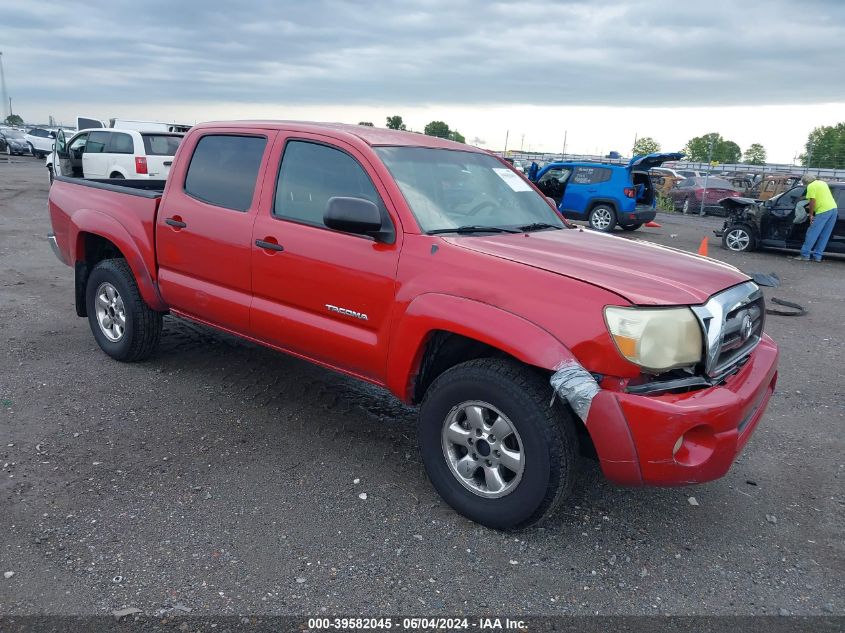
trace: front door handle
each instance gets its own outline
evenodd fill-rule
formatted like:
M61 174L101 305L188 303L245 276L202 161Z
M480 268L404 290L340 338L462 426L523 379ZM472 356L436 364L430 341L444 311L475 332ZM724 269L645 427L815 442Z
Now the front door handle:
M177 228L184 228L188 225L180 219L179 220L177 215L176 217L166 219L165 222L168 225Z
M263 249L274 251L283 251L284 247L278 243L259 239L255 240L256 247L257 246Z

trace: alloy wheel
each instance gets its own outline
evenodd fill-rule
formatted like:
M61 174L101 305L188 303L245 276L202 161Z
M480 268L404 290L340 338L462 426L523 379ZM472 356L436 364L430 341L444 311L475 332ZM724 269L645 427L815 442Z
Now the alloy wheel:
M607 230L607 229L611 224L613 219L611 211L604 207L599 207L593 211L591 224L597 229L601 231Z
M490 498L502 497L513 491L521 480L525 465L523 444L515 427L509 418L491 404L480 401L466 401L451 409L444 422L441 437L443 453L451 473L466 489L481 497Z
M741 228L733 228L725 235L725 243L729 250L740 252L746 250L750 243L751 238L747 231Z
M110 342L117 342L121 340L126 330L126 313L123 300L115 287L107 282L103 282L97 289L95 297L95 306L97 321L102 332Z

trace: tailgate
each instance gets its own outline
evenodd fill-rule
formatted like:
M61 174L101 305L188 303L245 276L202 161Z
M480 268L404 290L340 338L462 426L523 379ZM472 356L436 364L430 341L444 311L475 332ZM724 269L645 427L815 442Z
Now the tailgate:
M173 160L172 156L154 156L147 155L147 164L149 176L152 179L166 179L169 173Z

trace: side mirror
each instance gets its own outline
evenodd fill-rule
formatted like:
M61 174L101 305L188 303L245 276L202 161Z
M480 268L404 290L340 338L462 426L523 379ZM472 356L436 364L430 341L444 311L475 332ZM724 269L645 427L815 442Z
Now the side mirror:
M382 231L382 217L377 205L366 199L351 197L338 197L329 198L323 220L326 227L336 230L353 234L370 236L379 241L392 243L393 230Z

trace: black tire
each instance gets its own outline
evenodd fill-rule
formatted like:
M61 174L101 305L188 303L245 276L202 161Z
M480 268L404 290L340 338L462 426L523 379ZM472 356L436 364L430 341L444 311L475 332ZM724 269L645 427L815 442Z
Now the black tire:
M637 224L621 225L620 225L623 230L628 231L635 231L642 227L644 223L635 223Z
M611 233L617 224L617 215L615 209L609 205L605 204L598 204L591 209L589 214L588 221L590 227L598 231Z
M150 356L155 350L158 344L162 328L162 314L151 309L142 298L131 270L124 259L108 259L100 262L94 267L89 276L86 288L86 305L89 323L95 339L102 350L114 359L126 362L140 361ZM109 340L100 325L95 304L97 291L103 284L110 284L119 294L125 313L125 327L120 337L115 341Z
M722 247L733 252L748 252L757 249L757 237L753 228L746 224L736 224L724 230L722 237Z
M49 176L49 182L51 186L54 180L54 172L52 166L48 165L47 168Z
M577 463L578 442L572 414L557 399L550 405L550 387L548 381L533 370L515 361L503 359L477 359L460 364L441 374L428 389L421 405L418 436L421 455L428 475L434 487L444 500L460 514L485 526L497 529L511 529L529 526L548 516L572 491ZM521 477L508 494L494 498L484 497L468 489L452 471L443 448L442 432L449 416L460 404L473 401L488 403L508 417L518 434L525 461Z
M111 179L125 179L125 178L121 173L117 172L113 172L109 177Z

